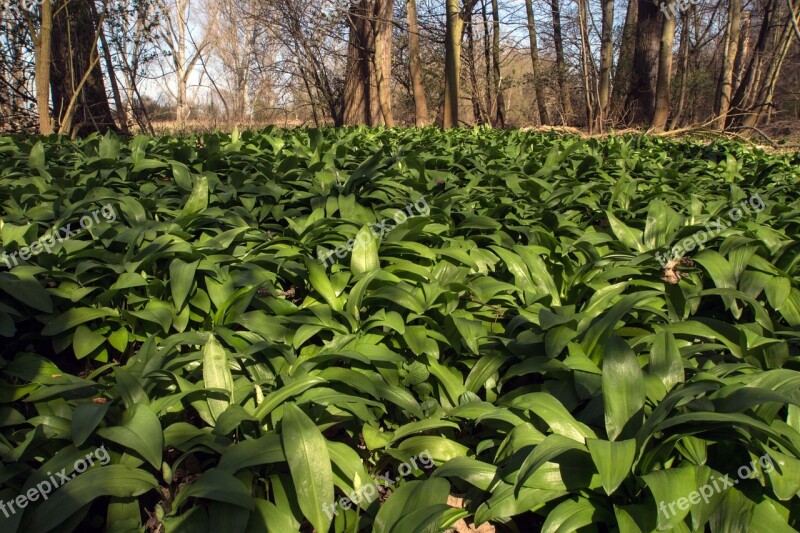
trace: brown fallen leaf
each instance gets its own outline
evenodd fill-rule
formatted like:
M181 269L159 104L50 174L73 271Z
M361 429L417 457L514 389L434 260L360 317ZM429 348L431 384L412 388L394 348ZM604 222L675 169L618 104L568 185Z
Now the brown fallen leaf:
M678 270L679 267L690 267L694 265L693 261L688 258L681 258L678 260L670 260L664 268L664 274L661 276L661 280L671 284L678 284L682 277L688 277L688 274Z
M495 527L489 523L485 523L477 527L476 527L474 523L468 524L465 519L461 519L453 524L453 526L447 531L458 533L495 533ZM463 497L452 494L448 496L447 505L458 508L465 508L465 502Z

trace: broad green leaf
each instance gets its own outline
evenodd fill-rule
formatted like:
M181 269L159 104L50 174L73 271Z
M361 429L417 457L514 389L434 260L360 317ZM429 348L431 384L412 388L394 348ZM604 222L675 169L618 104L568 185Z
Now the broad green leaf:
M136 452L157 470L161 468L162 452L164 445L164 438L160 422L155 414L146 405L136 404L126 412L126 420L123 425L98 429L97 434L102 437L119 444Z
M613 494L622 482L630 475L637 448L635 439L616 441L610 441L595 439L587 439L587 446L602 481L604 489L608 495Z
M606 430L610 440L615 440L621 436L631 435L637 431L642 423L643 409L645 401L645 393L644 376L636 356L624 340L613 335L606 343L604 351L605 355L603 363L602 386Z
M210 334L203 350L203 378L204 384L207 389L220 389L228 393L228 398L224 399L208 398L208 404L212 417L216 420L229 406L233 397L234 391L234 385L226 351L216 339L214 335Z
M56 528L81 508L96 499L106 496L112 496L121 498L138 497L159 486L154 477L146 472L121 465L109 465L91 469L73 479L56 490L27 517L25 526L30 531L49 531Z
M351 254L350 267L354 276L368 272L379 268L378 243L368 226L364 226L355 236L355 242Z
M330 459L325 438L312 420L293 403L286 403L284 407L281 432L281 440L295 487L298 503L303 513L317 531L328 531L331 521L323 506L333 505L334 495L333 478Z

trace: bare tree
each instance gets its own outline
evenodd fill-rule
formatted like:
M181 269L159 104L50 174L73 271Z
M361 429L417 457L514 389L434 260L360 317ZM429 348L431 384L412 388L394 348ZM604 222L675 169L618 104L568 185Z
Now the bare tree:
M187 96L187 88L189 80L202 55L210 43L210 30L206 31L200 41L195 43L189 30L189 26L192 15L192 5L190 0L165 0L163 7L163 25L161 29L161 34L163 41L169 52L169 57L176 80L176 88L174 94L176 101L176 120L182 128L189 115L189 110ZM214 26L213 22L209 22L208 29ZM189 49L191 43L193 50Z

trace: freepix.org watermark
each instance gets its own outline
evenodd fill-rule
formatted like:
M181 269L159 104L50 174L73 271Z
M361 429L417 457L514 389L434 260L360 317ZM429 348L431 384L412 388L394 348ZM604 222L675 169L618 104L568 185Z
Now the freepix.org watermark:
M96 209L89 214L82 216L79 220L80 228L72 229L73 222L59 228L54 228L28 247L26 246L10 254L3 252L1 256L4 263L9 269L19 264L19 260L26 261L32 257L37 255L43 251L51 252L55 245L73 237L90 228L96 223L100 222L99 213L108 222L116 221L117 215L111 204L106 204L101 209Z
M340 509L345 510L350 509L352 505L358 505L362 502L370 503L379 494L377 481L372 479L372 482L358 487L346 497L341 498L332 504L323 503L322 508L323 510L331 520L335 514L337 517ZM405 477L417 470L421 469L420 465L425 469L429 469L434 466L434 461L429 450L425 450L418 455L411 457L408 461L399 465L397 472L399 477L393 479L389 475L388 469L384 474L378 475L378 479L383 482L384 487L391 487L400 479Z
M715 227L710 224L705 225L705 229L697 231L692 237L688 237L662 255L662 252L656 252L655 256L663 268L667 269L669 263L673 261L678 261L686 252L690 252L696 249L704 249L704 244L712 237L719 234L732 226L730 221L723 222L718 216L714 223ZM728 215L729 219L735 222L740 220L746 215L751 213L750 207L757 212L763 211L766 207L758 192L748 199L742 200L740 204L741 208L737 206L729 210Z
M358 239L352 238L343 245L338 246L325 254L318 252L318 260L327 267L329 261L331 265L335 262L334 255L340 259L345 257L357 245L365 246L369 243L369 239L376 239L381 238L403 223L407 221L409 217L413 216L412 209L414 209L420 214L426 216L430 213L430 208L424 197L411 204L410 204L403 210L398 210L392 218L388 218L369 226L370 230L370 234L360 234L364 236Z
M700 3L700 0L676 0L674 1L667 1L660 4L660 8L661 10L667 18L673 18L676 14L676 9L682 13L686 12L691 5L696 5Z
M42 481L35 486L30 488L26 493L18 495L17 497L8 501L4 501L0 500L0 511L8 518L16 513L18 509L23 509L27 507L28 503L37 501L40 497L45 500L47 500L51 492L67 483L81 473L85 472L93 464L96 458L101 465L107 465L110 461L110 456L103 445L93 451L86 454L85 458L76 460L73 466L74 473L67 475L66 467L55 473L47 472L49 479Z
M685 511L689 509L690 505L698 505L701 499L707 504L715 493L721 492L738 484L741 479L749 479L756 471L756 460L765 472L769 473L775 468L771 458L767 453L750 462L750 464L741 466L737 471L738 479L731 480L729 474L725 474L723 478L715 477L711 478L708 483L699 488L699 491L693 491L685 497L681 497L674 501L667 503L661 501L658 507L659 511L664 513L665 518L669 518L678 512L673 508L677 506L680 511Z

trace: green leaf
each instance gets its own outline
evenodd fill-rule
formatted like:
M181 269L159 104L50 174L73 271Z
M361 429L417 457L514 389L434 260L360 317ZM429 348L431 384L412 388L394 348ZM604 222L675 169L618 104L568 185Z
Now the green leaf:
M178 510L183 502L191 498L202 498L232 504L250 510L254 510L254 503L249 489L242 482L227 471L215 467L204 472L193 482L178 492L173 503L173 510Z
M220 389L228 393L227 399L221 400L222 399L207 398L209 409L214 420L216 420L229 406L233 397L234 391L233 378L229 366L227 354L225 350L212 334L210 334L203 351L203 378L205 389Z
M446 503L450 490L450 485L445 479L436 478L423 481L410 481L399 486L381 507L376 516L372 531L376 533L399 533L413 531L417 533L436 533L439 529L438 517L447 509Z
M595 505L588 499L581 497L576 497L564 501L558 505L548 513L547 518L542 527L542 533L565 533L577 531L586 526L590 525L595 521L596 509Z
M164 447L164 438L160 422L156 415L146 405L136 404L126 412L126 420L123 425L99 429L97 432L99 436L117 443L136 452L157 470L161 468L162 456L162 451Z
M194 282L196 272L200 259L191 263L187 263L176 258L170 263L169 272L169 282L171 294L175 305L175 312L181 312Z
M587 439L587 446L602 481L604 489L608 495L613 494L625 478L630 475L637 448L635 439L620 441L610 441L594 439Z
M75 446L81 446L95 430L103 419L110 406L110 403L97 404L93 402L88 402L77 405L73 412L71 428L72 438Z
M194 216L207 209L209 200L209 189L208 180L206 176L201 175L196 177L192 191L178 218L181 220Z
M91 308L76 308L69 309L48 323L42 330L42 335L51 336L70 330L83 323L100 318L115 316L119 316L119 313L115 310L100 308L101 309Z
M307 257L304 262L308 272L308 280L311 287L318 292L329 306L336 311L341 311L343 307L342 301L337 297L332 285L325 272L325 270L316 260Z
M634 433L641 426L646 392L643 373L635 354L624 340L612 335L605 344L605 357L603 362L602 387L606 429L610 440L615 440L619 437Z
M364 226L355 237L355 242L351 254L350 267L354 276L375 270L379 268L378 241L372 234L368 226Z
M242 469L252 466L283 462L287 460L282 448L280 437L274 434L268 434L257 439L252 439L228 446L224 449L217 468L235 473Z
M141 470L135 470L122 465L109 465L91 469L79 475L55 491L26 518L26 528L30 531L49 531L57 527L83 507L99 497L112 496L122 498L137 497L159 486L153 475Z
M330 459L325 438L311 419L293 403L286 403L283 409L281 440L294 485L298 503L304 515L319 532L328 531L331 521L324 509L333 504L334 498L333 478Z
M678 383L684 382L684 371L683 360L673 334L666 330L657 333L650 353L650 363L648 369L649 373L658 377L664 385L665 389L669 391Z

